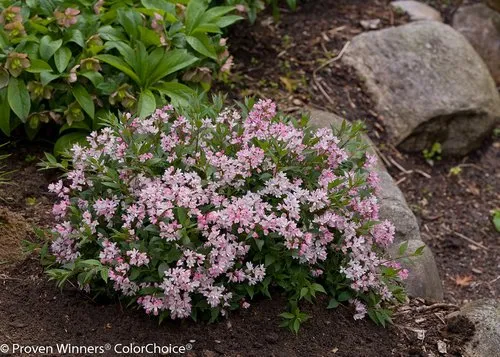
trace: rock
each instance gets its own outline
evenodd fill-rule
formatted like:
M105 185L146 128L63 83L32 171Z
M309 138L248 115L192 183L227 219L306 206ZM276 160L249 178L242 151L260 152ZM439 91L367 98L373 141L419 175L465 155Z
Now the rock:
M483 4L474 4L476 5L460 7L455 14L453 18L453 27L467 38L471 44L486 63L495 81L500 84L500 12L495 11Z
M381 24L381 20L379 19L374 19L370 20L362 20L360 21L360 25L366 30L374 30L379 29Z
M463 356L468 357L487 357L500 355L500 300L490 299L481 299L470 303L463 306L460 311L452 314L447 317L450 319L459 316L463 316L474 323L475 327L475 332L471 340L467 342Z
M418 1L402 1L395 1L391 2L391 6L397 10L401 11L409 15L411 21L416 21L427 20L434 21L443 22L441 15L438 11L426 4Z
M358 76L365 82L367 88L375 103L376 109L383 119L390 139L404 150L418 152L430 147L437 142L441 143L443 155L464 155L480 146L484 138L490 134L496 122L500 117L500 98L493 80L485 64L465 38L449 26L433 21L420 21L402 26L376 31L367 32L356 36L342 58L344 64L354 67Z
M407 253L413 253L417 249L423 246L424 247L422 255L416 257L412 257L410 263L402 263L403 266L409 270L409 274L408 278L405 282L405 286L409 295L413 297L421 297L431 301L443 301L443 286L435 260L434 256L431 250L423 241L415 239L416 240L409 240L408 243ZM399 245L396 243L389 248L389 254L393 256L398 256L399 249Z
M487 5L491 8L499 12L500 12L500 0L486 0Z
M379 199L380 209L380 219L384 220L387 219L395 224L396 232L395 242L388 250L393 257L397 255L401 243L408 241L408 252L413 252L418 248L426 245L421 239L418 223L412 211L408 206L403 194L390 175L380 160L375 168L381 180L380 185ZM410 275L405 284L407 290L409 295L438 301L443 299L443 293L442 284L434 258L430 249L426 247L423 252L424 255L414 258L411 264L404 266L410 270ZM311 125L317 127L328 127L332 125L335 127L339 127L344 119L334 114L318 110L311 109ZM371 140L365 135L363 137L372 153L376 154L375 146Z

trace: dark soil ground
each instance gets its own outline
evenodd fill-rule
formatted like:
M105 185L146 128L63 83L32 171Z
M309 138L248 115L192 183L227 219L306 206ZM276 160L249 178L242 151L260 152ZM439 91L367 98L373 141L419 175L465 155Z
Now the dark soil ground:
M138 311L127 309L118 302L97 303L71 287L60 291L46 279L36 258L20 259L21 240L37 241L32 228L51 226L51 199L45 188L58 174L37 171L36 164L47 148L37 144L30 146L20 144L10 150L15 153L7 162L9 169L16 170L11 185L0 187L0 344L47 345L70 342L74 345L137 344L156 343L160 345L192 345L191 356L421 356L438 355L438 341L444 342L450 355L460 355L463 343L473 335L474 327L466 320L447 320L446 316L465 301L485 297L500 297L500 240L491 223L490 210L500 207L500 140L493 137L478 151L463 159L442 159L431 166L420 156L401 153L385 141L384 128L361 84L350 70L337 61L315 72L320 65L337 55L351 38L362 31L359 20L381 19L383 27L406 23L406 17L393 12L384 0L315 0L305 2L296 13L285 11L277 25L268 14L263 14L254 26L238 25L229 35L230 49L236 60L231 82L218 84L217 88L229 92L234 100L250 95L277 99L282 111L297 113L307 106L329 110L350 120L365 120L371 136L378 145L386 158L400 165L391 164L389 170L407 197L408 202L420 221L422 236L434 251L445 289L445 303L436 306L416 298L398 309L392 326L383 329L368 321L354 321L348 308L326 310L324 302L304 308L312 317L296 336L278 326L280 322L278 315L285 303L278 295L272 300L257 300L249 310L231 314L228 319L209 325L186 322L167 322L158 327L157 321ZM430 0L448 18L460 1ZM461 168L460 174L450 174L450 168Z

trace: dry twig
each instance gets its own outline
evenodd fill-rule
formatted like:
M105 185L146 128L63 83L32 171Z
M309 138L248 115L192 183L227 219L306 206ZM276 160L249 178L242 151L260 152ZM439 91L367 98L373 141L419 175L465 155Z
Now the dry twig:
M445 303L434 303L436 304L420 306L415 309L415 311L419 312L431 310L436 309L448 309L452 308L457 309L459 308L459 306L455 304Z
M448 232L452 233L457 237L462 239L472 244L477 247L482 249L488 251L488 248L481 243L477 242L470 238L466 236L461 233L454 231L444 226L444 227Z
M313 71L313 80L315 84L324 97L327 99L330 104L334 105L335 103L332 98L328 95L321 84L318 79L317 73L323 68L340 59L343 55L347 49L350 44L350 41L348 41L337 56L325 62L318 67Z

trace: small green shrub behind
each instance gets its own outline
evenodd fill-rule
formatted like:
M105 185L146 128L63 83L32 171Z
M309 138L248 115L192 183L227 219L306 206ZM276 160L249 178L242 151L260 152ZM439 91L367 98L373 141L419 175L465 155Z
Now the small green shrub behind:
M179 82L181 78L196 88L203 80L195 76L182 77L188 72L203 69L209 76L225 64L228 54L225 42L221 37L222 29L242 18L231 14L235 8L229 6L209 7L209 2L204 0L178 1L151 0L133 1L129 0L99 1L30 0L24 1L0 0L0 130L8 136L16 126L23 124L29 137L33 138L44 123L54 122L61 126L60 133L73 132L61 141L60 146L83 140L90 131L99 128L102 119L109 110L117 114L118 110L136 113L142 117L151 114L157 106L165 104L167 100L177 104L187 101L187 97L193 94L193 89Z

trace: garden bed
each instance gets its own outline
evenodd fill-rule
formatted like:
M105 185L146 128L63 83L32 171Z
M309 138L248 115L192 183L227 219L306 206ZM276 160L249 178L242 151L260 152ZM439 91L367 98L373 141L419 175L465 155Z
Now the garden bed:
M299 112L307 105L332 111L350 120L365 119L371 135L385 156L400 164L388 167L420 221L422 237L434 252L445 288L445 304L439 305L414 299L397 312L393 325L385 329L375 326L370 320L354 321L348 308L325 310L325 300L314 307L304 303L304 310L313 317L303 325L298 337L279 327L280 319L278 315L287 303L276 293L273 300L260 300L253 303L250 309L232 314L218 323L207 325L190 322L165 322L159 327L156 319L145 316L142 311L130 310L116 302L95 301L72 287L60 292L44 275L36 258L19 259L19 239L36 240L30 226L48 227L53 222L50 213L53 198L46 193L47 185L57 176L36 171L35 164L49 148L35 144L16 151L7 163L9 169L15 170L13 185L0 187L0 228L14 224L15 229L0 236L3 247L13 247L11 254L2 252L0 263L0 343L21 343L27 345L70 343L77 345L96 345L124 343L193 344L192 355L324 355L347 356L426 355L424 351L438 353L438 340L447 343L447 353L459 355L463 344L472 333L473 327L465 320L446 321L445 316L465 301L488 296L497 298L500 293L499 264L500 242L490 220L490 210L496 208L500 200L500 141L491 139L477 152L462 160L442 160L430 167L421 155L404 155L385 141L383 122L373 110L372 104L350 69L344 67L337 61L319 71L314 72L324 61L335 57L351 38L362 31L358 21L379 18L383 27L405 23L406 18L391 11L384 1L326 0L307 2L297 13L283 12L280 25L275 25L269 15L263 14L252 29L241 23L229 35L230 52L236 57L232 84L219 84L217 88L227 90L235 100L250 95L277 99L281 110L292 113ZM454 176L448 172L455 167L460 167L462 172ZM449 6L440 8L446 13L453 10L453 1ZM26 230L26 235L18 235L21 228ZM471 243L460 234L480 244ZM426 331L424 339L418 330ZM318 81L326 93L318 88Z

